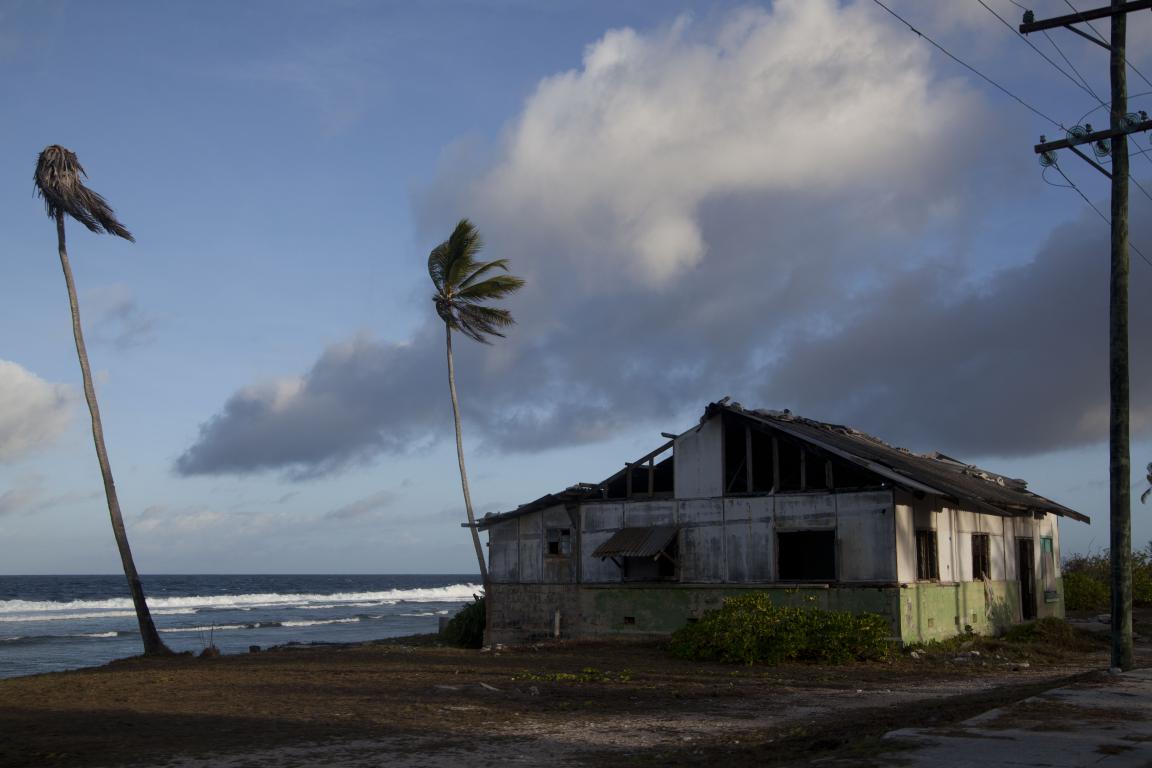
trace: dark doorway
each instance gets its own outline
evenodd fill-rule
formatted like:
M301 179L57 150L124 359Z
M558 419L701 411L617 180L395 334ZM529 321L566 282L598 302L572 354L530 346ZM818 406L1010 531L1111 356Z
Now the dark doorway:
M1032 539L1022 539L1017 539L1018 549L1018 577L1020 585L1021 607L1022 620L1028 621L1036 618L1036 589L1034 559L1034 543Z

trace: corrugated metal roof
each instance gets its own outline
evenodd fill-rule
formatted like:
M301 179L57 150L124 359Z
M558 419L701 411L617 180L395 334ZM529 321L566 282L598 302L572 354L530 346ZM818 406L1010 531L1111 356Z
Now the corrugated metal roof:
M500 513L489 513L476 522L476 528L482 531L502 522L556 506L579 501L599 496L599 486L581 483L554 494L547 494L531 502L522 505L512 511ZM470 527L468 523L463 523L461 527Z
M665 550L675 538L678 530L678 526L654 526L650 527L634 527L621 529L596 549L591 556L598 558L617 557L655 557Z
M705 419L717 408L722 408L740 416L769 425L785 433L851 461L904 487L989 506L1000 514L1019 514L1023 512L1048 512L1086 522L1091 521L1088 517L1028 490L1024 481L999 475L941 454L923 455L893 446L875 437L848 427L803 418L787 412L745 410L737 404L714 404L706 410Z

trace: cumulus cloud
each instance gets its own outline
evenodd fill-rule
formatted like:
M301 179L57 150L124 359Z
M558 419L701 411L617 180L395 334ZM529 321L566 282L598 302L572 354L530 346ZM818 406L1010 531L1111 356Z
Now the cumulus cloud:
M472 200L488 219L518 216L574 245L582 270L608 269L644 287L665 286L701 263L709 249L701 228L700 207L707 200L748 191L782 191L814 195L868 184L868 179L919 176L957 123L969 121L973 101L947 82L932 82L926 49L858 5L779 1L773 10L747 9L734 14L717 29L696 30L686 18L648 35L629 29L612 30L585 51L582 68L544 79L509 132L503 154Z
M785 360L771 367L759 395L784 390L798 411L818 413L829 419L880 430L895 441L969 454L1016 455L1098 442L1107 436L1109 407L1108 361L1109 275L1108 229L1089 211L1082 220L1057 228L1034 262L1000 271L978 286L957 292L957 270L936 264L897 275L831 333L813 334L791 346ZM1152 352L1143 338L1152 324L1152 304L1137 297L1151 282L1152 269L1134 254L1134 300L1131 305L1131 429L1136 436L1152 431ZM1137 231L1146 242L1152 231L1141 225ZM1147 205L1138 205L1133 215L1146 217Z
M46 382L16 363L0 359L0 462L18 459L48 444L67 427L71 414L72 394L68 386Z
M382 451L396 452L427 443L434 437L429 428L444 423L444 401L432 397L434 362L442 354L429 337L413 345L388 345L363 336L329 347L304 376L246 387L229 398L221 412L201 426L199 438L176 462L176 471L185 475L253 472L270 469L287 469L295 478L306 478L364 460Z
M520 324L493 348L463 342L456 347L466 429L494 450L516 452L599 441L640 425L671 429L708 401L729 393L752 405L788 407L816 418L839 419L913 445L986 454L1042 451L1100 440L1101 411L1102 295L1084 290L1104 279L1099 255L1107 230L1090 218L1066 226L1026 266L1008 266L979 281L968 272L971 223L1020 193L1013 150L996 141L981 100L933 70L925 46L866 3L782 0L770 10L743 10L710 27L682 20L653 31L613 30L587 48L580 68L543 80L486 164L452 165L423 195L418 213L431 243L444 236L460 214L474 218L490 245L491 257L506 257L529 285L507 302ZM302 478L451 436L443 369L443 331L430 311L427 323L404 345L361 336L330 348L300 377L242 389L230 398L176 465L185 474L283 470ZM1134 387L1135 428L1147 423L1149 389ZM1138 359L1134 375L1147 376L1147 359Z

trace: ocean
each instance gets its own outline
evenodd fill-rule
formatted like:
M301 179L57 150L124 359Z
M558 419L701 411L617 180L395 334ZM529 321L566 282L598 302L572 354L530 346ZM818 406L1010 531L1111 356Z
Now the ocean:
M213 644L224 653L246 653L252 644L264 647L292 643L356 642L437 631L440 616L451 616L482 590L476 575L164 575L141 577L153 618L166 644L173 650L198 652ZM142 646L126 581L122 575L99 576L0 576L0 678L88 667L142 653Z

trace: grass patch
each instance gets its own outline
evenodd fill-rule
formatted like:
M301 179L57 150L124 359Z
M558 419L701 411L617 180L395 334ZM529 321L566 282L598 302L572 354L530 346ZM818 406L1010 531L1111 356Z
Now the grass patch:
M999 638L968 633L942 640L905 646L905 653L918 658L950 659L962 658L967 661L994 662L1061 662L1075 656L1102 650L1108 647L1109 639L1105 636L1074 627L1062 619L1047 617L1035 621L1012 626Z
M571 682L580 683L626 683L632 681L632 673L628 670L624 670L618 673L603 671L593 667L587 667L575 673L564 672L542 673L522 673L512 677L513 681Z

